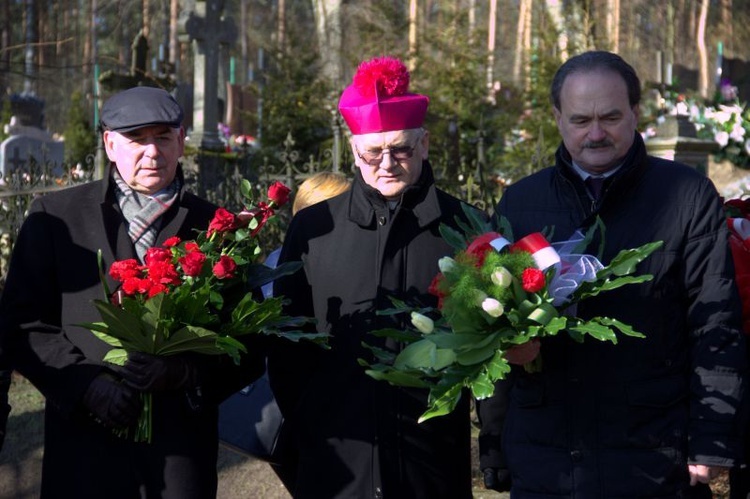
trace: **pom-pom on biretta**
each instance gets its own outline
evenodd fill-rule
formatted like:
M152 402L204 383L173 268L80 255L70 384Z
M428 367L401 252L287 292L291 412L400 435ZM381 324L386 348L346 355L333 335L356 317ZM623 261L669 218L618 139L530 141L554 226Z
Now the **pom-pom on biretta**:
M353 78L353 84L363 97L374 97L377 93L384 97L388 97L402 95L407 92L410 80L410 75L405 65L399 59L388 57L382 57L362 62Z
M426 96L408 92L410 75L406 67L400 60L390 57L381 57L361 62L350 86L346 88L340 99L339 109L353 135L419 128L423 124L429 100Z

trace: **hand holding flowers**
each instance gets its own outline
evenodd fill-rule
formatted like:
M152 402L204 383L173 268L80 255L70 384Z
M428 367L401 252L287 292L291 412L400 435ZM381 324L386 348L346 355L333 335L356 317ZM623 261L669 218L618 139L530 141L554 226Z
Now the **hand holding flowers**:
M575 341L582 341L587 335L602 341L618 342L616 332L629 336L643 337L628 325L612 318L600 317L584 320L573 315L574 305L581 300L626 285L651 280L651 275L632 276L637 264L661 246L662 242L651 243L635 249L623 250L606 267L591 255L581 255L576 250L589 242L600 225L594 226L586 236L552 247L541 233L532 234L514 243L504 237L470 210L465 210L470 225L460 224L466 235L445 226L440 227L443 237L458 250L454 258L446 257L439 261L440 270L430 287L430 292L438 297L438 309L428 307L416 309L394 299L394 308L378 312L383 315L410 314L411 324L405 330L394 328L377 330L372 335L400 339L406 346L397 353L369 346L376 361L372 363L360 359L370 376L400 386L420 387L429 389L428 406L420 421L450 413L459 401L463 387L469 387L476 398L482 399L493 395L495 382L510 373L510 363L519 363L531 371L540 369L539 339L566 331Z
M183 241L176 237L168 238L162 246L149 248L141 265L136 259L116 261L110 266L109 275L121 285L113 295L102 277L106 300L96 301L95 305L102 318L101 322L85 324L98 337L113 347L103 360L121 366L132 363L170 365L176 363L158 362L158 357L181 354L228 355L238 364L247 347L238 338L252 334L275 335L294 341L304 338L324 345L327 337L323 334L305 334L295 329L307 322L306 318L284 316L282 311L283 297L257 298L254 293L260 286L295 271L301 266L301 262L289 262L272 269L259 262L261 250L255 237L277 208L287 202L290 189L278 182L268 190L268 202L261 202L256 206L247 206L238 216L223 208L218 208L207 229L198 233L194 240ZM150 441L150 398L155 386L153 380L145 380L138 388L143 389L144 409L134 436L136 441ZM242 191L245 198L251 201L251 184L243 179ZM152 366L140 367L139 374L156 368Z

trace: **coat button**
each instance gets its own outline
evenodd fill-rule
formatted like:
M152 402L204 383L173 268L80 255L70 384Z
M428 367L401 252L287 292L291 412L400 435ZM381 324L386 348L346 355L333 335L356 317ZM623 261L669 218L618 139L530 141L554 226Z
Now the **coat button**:
M570 452L570 454L572 461L576 462L580 462L583 458L583 453L579 450L574 450Z
M386 223L386 217L382 216L380 216L379 215L378 220L379 225L384 226Z

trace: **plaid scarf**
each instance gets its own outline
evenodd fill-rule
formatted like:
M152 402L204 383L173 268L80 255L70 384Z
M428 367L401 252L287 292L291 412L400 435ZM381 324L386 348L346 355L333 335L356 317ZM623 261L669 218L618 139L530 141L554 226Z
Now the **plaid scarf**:
M178 176L169 186L151 196L139 193L134 190L122 179L117 170L113 168L113 177L116 185L115 194L120 208L127 223L128 233L133 242L138 256L143 261L147 250L154 245L162 221L161 217L172 205L177 198L181 188L181 182Z

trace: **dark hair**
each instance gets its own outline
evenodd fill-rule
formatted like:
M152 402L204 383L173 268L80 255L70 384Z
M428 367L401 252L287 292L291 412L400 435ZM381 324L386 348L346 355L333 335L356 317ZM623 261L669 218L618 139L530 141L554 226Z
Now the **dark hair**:
M626 83L628 94L629 103L631 107L637 105L641 98L641 86L640 81L634 68L618 55L607 51L590 51L572 57L562 64L555 74L551 86L550 95L553 105L559 110L561 105L560 100L561 90L566 78L575 72L592 72L598 70L610 71L620 75Z

